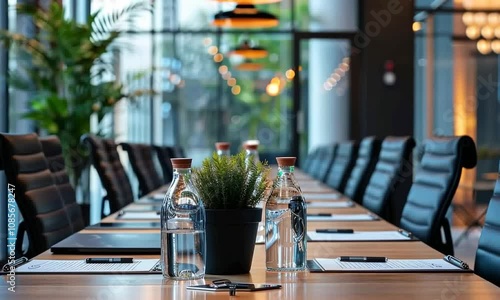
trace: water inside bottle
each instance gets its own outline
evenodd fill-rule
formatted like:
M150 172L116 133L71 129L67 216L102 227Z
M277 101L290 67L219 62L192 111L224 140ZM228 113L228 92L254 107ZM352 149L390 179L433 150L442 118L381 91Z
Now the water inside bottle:
M161 237L162 251L166 251L166 255L162 255L164 270L164 275L174 279L187 280L203 278L205 271L204 252L205 254L205 240L204 242L205 235L204 231L188 230L162 230Z

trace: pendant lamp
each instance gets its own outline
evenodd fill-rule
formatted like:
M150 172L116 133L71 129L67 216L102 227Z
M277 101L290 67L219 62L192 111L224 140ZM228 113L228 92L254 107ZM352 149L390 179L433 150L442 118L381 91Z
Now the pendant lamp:
M215 0L216 2L227 3L247 4L254 4L252 5L261 4L267 4L281 2L281 0Z
M235 66L235 69L239 71L258 71L262 69L263 67L263 65L259 63L254 62L250 60L245 60L245 61Z
M268 55L268 51L265 49L261 47L257 46L251 46L249 41L245 40L242 44L231 50L228 54L229 56L236 55L249 59L255 59L264 58Z
M212 25L219 27L246 28L263 28L274 27L278 25L279 21L277 17L272 14L262 11L257 10L254 5L242 4L238 4L234 10L224 12L220 12L215 15L213 20Z

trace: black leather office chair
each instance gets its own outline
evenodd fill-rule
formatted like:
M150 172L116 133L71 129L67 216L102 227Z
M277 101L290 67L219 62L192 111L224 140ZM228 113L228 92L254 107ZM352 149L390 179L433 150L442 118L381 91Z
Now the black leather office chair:
M338 144L333 161L325 181L327 185L328 185L340 192L343 192L349 176L353 167L354 167L359 146L354 142L350 141L346 141Z
M347 182L344 192L346 196L360 204L362 203L364 193L379 157L380 150L382 141L372 136L370 137L366 137L361 141L356 161Z
M317 158L317 157L319 154L319 148L321 147L316 147L309 152L304 160L304 161L301 166L301 169L305 172L309 174L309 173L311 170L313 163Z
M104 208L106 200L109 203L110 213L114 213L134 201L134 197L131 185L124 168L120 160L116 143L110 139L102 139L90 134L82 136L82 141L87 143L90 146L92 163L96 170L107 193L102 202L101 214L104 216Z
M474 270L476 274L500 287L500 284L500 215L500 175L497 179L492 197L489 203L483 227L479 241L478 249L476 253Z
M325 182L327 176L335 157L337 149L337 145L325 145L319 147L318 151L318 155L309 173L312 177L323 182Z
M153 158L153 151L152 145L132 143L121 143L120 146L126 151L127 151L132 168L137 177L139 184L139 198L158 188L163 184L162 180L157 172Z
M371 176L362 199L362 205L386 220L398 226L402 212L412 180L413 165L412 162L412 151L415 146L415 140L411 137L386 137L382 142L380 154L374 170Z
M29 244L27 252L18 254L32 257L48 249L56 243L67 237L76 231L73 227L68 214L65 208L65 204L58 188L54 183L53 177L43 152L42 146L36 133L19 135L9 134L0 134L3 165L8 182L15 186L15 200L23 217L23 222L19 225L16 245L17 251L21 252L24 233L27 233Z
M48 162L48 166L52 174L53 179L62 197L66 211L68 214L74 233L84 228L84 220L81 209L76 200L75 190L70 183L65 164L61 142L57 136L49 136L45 137L39 138L45 156Z
M170 159L173 158L180 158L185 156L177 156L180 154L179 151L175 151L175 148L171 146L153 146L153 147L157 154L158 160L162 169L163 179L163 183L168 183L172 181L173 177L173 168Z
M451 234L450 225L446 217L447 213L460 180L462 168L472 168L476 166L477 156L474 141L468 136L458 137L437 137L425 140L424 151L418 170L415 175L415 179L409 193L403 210L400 227L412 232L418 238L435 249L446 254L453 254L453 245ZM441 235L442 229L444 233L444 244Z

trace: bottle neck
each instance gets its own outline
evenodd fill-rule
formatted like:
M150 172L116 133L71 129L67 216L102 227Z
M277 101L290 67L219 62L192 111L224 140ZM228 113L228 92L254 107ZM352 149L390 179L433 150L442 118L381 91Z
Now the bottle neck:
M220 149L218 150L217 151L217 155L222 156L230 156L230 151L229 149L225 150Z
M294 166L279 166L278 169L278 176L289 175L293 175L294 171Z
M180 177L189 178L190 178L191 174L191 168L174 168L173 173L174 180L175 179Z

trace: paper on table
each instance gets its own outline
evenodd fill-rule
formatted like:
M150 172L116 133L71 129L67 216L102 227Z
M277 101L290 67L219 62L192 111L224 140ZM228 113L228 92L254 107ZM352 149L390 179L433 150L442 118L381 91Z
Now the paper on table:
M303 193L303 197L307 200L305 201L318 200L334 200L339 199L343 196L341 194L337 193Z
M165 193L157 193L153 194L150 196L148 198L156 200L163 200L165 196Z
M124 211L123 213L117 216L117 219L126 220L158 220L160 219L160 215L155 211L147 211L143 212L139 211Z
M315 202L307 203L307 208L344 208L353 207L354 205L355 204L351 201L336 201L334 202Z
M314 231L308 231L307 234L311 241L381 241L385 240L392 241L411 241L412 239L402 234L397 231L356 231L353 233L318 233Z
M307 217L307 221L371 221L376 220L376 217L370 214L337 214L339 215L323 216L318 216L308 215Z
M324 258L316 258L315 261L321 267L323 271L338 272L346 271L349 272L398 272L421 271L437 271L435 272L444 271L463 271L462 269L449 263L443 259L390 259L384 263L353 262L343 262L338 259Z
M94 263L88 264L83 260L32 260L27 263L16 268L16 273L76 273L80 274L85 273L148 273L152 271L158 263L159 259L134 259L133 263Z

